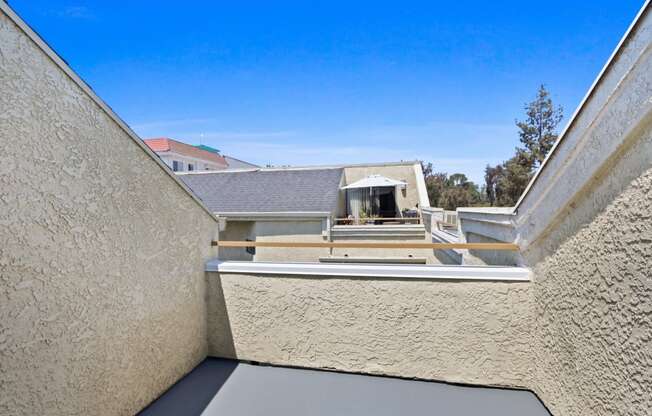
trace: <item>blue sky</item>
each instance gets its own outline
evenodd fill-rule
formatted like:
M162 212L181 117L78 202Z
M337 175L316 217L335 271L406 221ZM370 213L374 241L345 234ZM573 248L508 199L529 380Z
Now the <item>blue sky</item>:
M463 172L477 182L482 181L484 166L509 158L518 142L514 119L523 116L523 103L532 99L539 84L546 84L556 102L563 106L568 120L639 9L643 0L578 1L338 2L198 2L90 2L11 0L10 5L44 38L141 137L167 136L217 147L225 153L260 164L299 165L423 159L434 163L436 171Z

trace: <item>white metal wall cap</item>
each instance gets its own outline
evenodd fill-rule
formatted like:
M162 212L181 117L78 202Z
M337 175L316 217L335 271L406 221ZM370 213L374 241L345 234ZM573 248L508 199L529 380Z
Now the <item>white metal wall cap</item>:
M364 264L308 263L284 263L240 261L221 261L217 258L206 262L206 271L222 273L273 275L351 277L409 279L440 280L479 281L517 282L530 282L530 270L523 267L499 266L468 266L446 265L426 265L422 266L412 265Z

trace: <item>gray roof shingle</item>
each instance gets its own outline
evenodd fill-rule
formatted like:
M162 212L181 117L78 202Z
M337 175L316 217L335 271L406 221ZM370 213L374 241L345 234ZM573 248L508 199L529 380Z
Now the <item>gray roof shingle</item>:
M343 172L341 168L327 168L325 169L295 169L240 171L178 175L180 179L214 212L224 213L249 212L333 212L337 207L340 183Z

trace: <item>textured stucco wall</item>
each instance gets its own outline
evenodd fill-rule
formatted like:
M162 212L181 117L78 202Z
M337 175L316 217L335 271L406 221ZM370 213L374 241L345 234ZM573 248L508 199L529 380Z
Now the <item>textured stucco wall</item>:
M524 386L534 371L531 361L530 283L458 282L412 280L261 276L208 273L209 354L277 364L336 369L344 371L373 373L470 383Z
M537 370L534 388L555 415L649 415L652 404L652 130L647 128L644 136L582 200L576 203L576 210L560 222L560 226L538 242L544 247L532 247L529 253L534 272L535 317L537 340L535 351ZM548 253L559 240L563 241L552 253L541 259L541 252Z
M533 387L554 414L603 416L610 415L649 415L652 409L652 50L652 15L645 11L583 109L519 208L516 223L525 261L534 271L533 299L536 325L534 351L537 369Z
M218 224L77 85L0 10L0 214L0 415L130 415L142 408L205 357L207 347L204 261L212 254L209 244Z

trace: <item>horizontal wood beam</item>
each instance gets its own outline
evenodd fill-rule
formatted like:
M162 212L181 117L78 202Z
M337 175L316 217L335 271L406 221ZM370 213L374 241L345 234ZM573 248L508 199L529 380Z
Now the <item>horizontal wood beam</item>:
M421 219L418 217L368 217L364 218L357 218L359 220L384 220L391 221L389 220L396 221L400 220L411 221L418 221ZM337 218L334 220L339 221L350 221L355 220L357 219L355 217L351 218L347 218L341 217L343 218Z
M358 248L375 249L379 248L402 249L425 249L442 250L457 249L482 250L519 251L518 245L510 243L401 243L337 242L298 242L244 241L229 241L221 240L219 241L212 241L211 245L221 247L259 247L282 248Z

